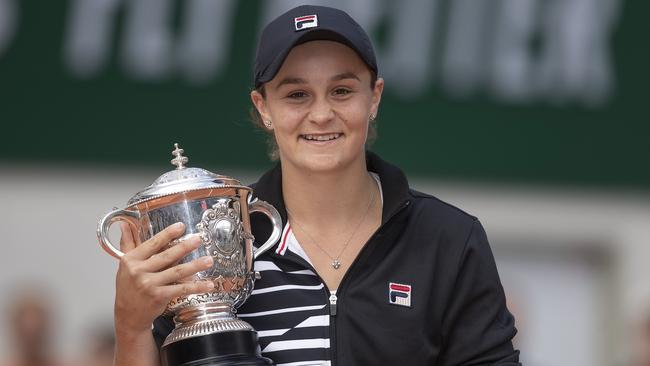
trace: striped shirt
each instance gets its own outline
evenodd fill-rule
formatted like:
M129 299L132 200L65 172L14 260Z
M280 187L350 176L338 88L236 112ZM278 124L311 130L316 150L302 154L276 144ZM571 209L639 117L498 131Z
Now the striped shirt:
M274 250L287 261L273 261L258 259L253 266L261 275L261 279L257 280L250 297L238 311L238 317L249 323L257 330L262 354L272 359L278 365L330 365L330 297L334 296L311 268L309 259L297 241L289 223L284 228L279 245Z

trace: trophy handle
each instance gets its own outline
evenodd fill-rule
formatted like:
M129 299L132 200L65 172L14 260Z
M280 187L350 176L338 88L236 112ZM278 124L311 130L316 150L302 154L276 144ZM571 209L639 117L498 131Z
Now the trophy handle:
M275 245L280 238L282 230L282 219L279 213L273 206L266 202L256 198L249 202L249 213L258 212L267 216L271 222L273 229L271 234L265 243L256 250L254 250L253 257L254 261L260 255L268 250Z
M111 225L117 221L125 221L137 227L139 227L140 214L135 211L116 209L106 214L98 223L97 230L97 236L100 244L107 253L118 259L120 259L125 254L113 245L108 237L108 232Z

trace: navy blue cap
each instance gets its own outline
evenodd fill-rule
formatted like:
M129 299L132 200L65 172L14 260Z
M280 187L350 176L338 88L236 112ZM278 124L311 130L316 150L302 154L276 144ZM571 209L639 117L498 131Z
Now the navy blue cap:
M291 49L297 45L314 40L332 40L346 45L355 51L374 73L378 74L377 62L371 42L367 34L356 21L345 12L334 8L321 6L303 5L294 8L281 15L268 24L262 32L258 46L254 68L254 83L256 88L273 79L277 73Z

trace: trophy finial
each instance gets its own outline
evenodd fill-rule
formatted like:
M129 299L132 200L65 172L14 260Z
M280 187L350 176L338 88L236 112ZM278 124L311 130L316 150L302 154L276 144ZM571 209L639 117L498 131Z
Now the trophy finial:
M174 157L175 158L171 160L171 163L177 167L176 169L183 169L185 168L184 164L188 163L188 158L182 155L184 151L182 148L180 148L178 143L174 143L174 145L175 149L171 152Z

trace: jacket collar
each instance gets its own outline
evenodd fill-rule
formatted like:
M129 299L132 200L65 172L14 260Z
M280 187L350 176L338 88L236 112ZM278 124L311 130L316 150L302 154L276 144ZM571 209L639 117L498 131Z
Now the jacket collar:
M384 203L382 214L382 225L410 198L408 182L403 172L398 168L386 162L373 152L367 151L366 153L367 169L372 172L377 173L381 180ZM280 162L276 166L264 174L256 183L252 185L255 197L265 201L274 206L281 215L283 224L287 222L287 214L282 191L282 176Z
M409 200L410 196L409 184L405 175L399 168L383 160L377 155L371 152L367 152L366 157L368 170L378 174L381 180L384 202L382 213L382 225Z

